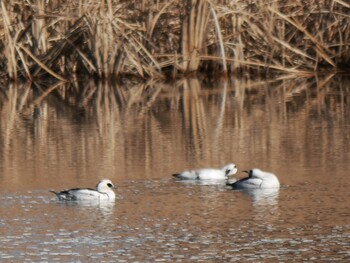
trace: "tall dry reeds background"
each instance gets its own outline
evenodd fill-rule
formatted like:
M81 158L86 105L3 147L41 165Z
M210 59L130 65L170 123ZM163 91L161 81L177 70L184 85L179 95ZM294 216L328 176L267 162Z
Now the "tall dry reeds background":
M217 0L176 0L166 1L88 0L84 1L68 0L2 0L1 5L0 38L0 73L10 79L26 78L31 79L50 76L65 81L73 74L103 78L134 76L142 78L165 78L185 74L202 72L207 73L224 72L235 73L247 70L253 70L263 73L273 72L306 73L323 70L348 70L350 59L350 3L342 0L323 0L299 1L277 0L239 1Z

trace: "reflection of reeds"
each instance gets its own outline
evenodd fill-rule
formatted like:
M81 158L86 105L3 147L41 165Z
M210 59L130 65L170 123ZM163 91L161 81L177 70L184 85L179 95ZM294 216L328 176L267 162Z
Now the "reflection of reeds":
M188 133L188 135L184 137L189 139L187 143L193 146L192 151L196 152L203 152L202 149L207 147L202 143L206 143L205 137L208 129L207 124L205 110L205 106L203 101L200 95L201 93L201 89L200 82L196 79L189 79L184 81L183 86L183 101L182 106L184 118L183 117L184 125L184 131ZM192 156L193 152L188 153Z
M245 1L178 0L153 2L146 0L140 2L100 1L94 0L77 4L73 0L61 1L12 1L1 1L0 46L0 71L15 79L22 75L30 79L41 78L45 74L61 80L68 80L70 74L86 74L100 78L108 78L131 74L144 78L162 78L169 73L210 72L214 69L225 71L251 68L276 71L300 73L324 69L346 69L350 59L349 31L350 31L349 5L344 1L330 1L287 2L283 0L271 1L257 1L249 4Z
M126 86L121 86L107 82L97 84L93 81L54 84L44 87L36 83L14 85L0 89L0 153L2 165L10 169L28 168L31 162L46 162L59 169L68 166L77 168L76 175L83 174L85 170L94 171L99 176L120 172L122 177L147 176L162 177L168 174L154 174L155 167L161 172L195 166L219 166L228 161L233 161L243 165L249 165L263 163L267 166L276 165L286 155L300 156L300 161L326 161L329 152L335 151L340 144L349 145L346 135L341 135L339 141L336 139L340 132L349 133L346 128L333 131L330 126L348 125L349 113L347 103L350 99L349 80L322 76L315 78L278 78L269 82L256 80L236 79L232 82L220 82L214 87L208 88L195 79L178 81L173 85L152 82L140 84L130 83ZM318 150L316 154L309 144L311 129L316 129ZM33 165L34 169L50 169L46 166ZM300 147L305 147L304 156L300 155ZM18 169L18 177L22 174Z

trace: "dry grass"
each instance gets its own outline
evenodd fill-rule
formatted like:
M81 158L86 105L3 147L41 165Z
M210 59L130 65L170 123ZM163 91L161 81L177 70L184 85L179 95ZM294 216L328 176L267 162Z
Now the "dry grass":
M1 2L0 39L0 73L11 79L25 78L34 79L50 76L63 81L68 80L72 74L93 76L99 78L116 78L133 75L142 78L163 78L192 73L213 73L218 72L235 73L250 69L262 73L274 72L297 73L303 74L323 70L346 70L350 62L350 5L345 1L310 0L312 1L264 0L252 1L204 0L140 1L136 2L124 1L101 0L78 1L68 0L36 1L9 0Z

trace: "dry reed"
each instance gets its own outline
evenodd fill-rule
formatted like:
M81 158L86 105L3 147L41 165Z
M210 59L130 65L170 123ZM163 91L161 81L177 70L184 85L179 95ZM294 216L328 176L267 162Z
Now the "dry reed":
M203 0L141 1L137 2L109 0L99 0L79 1L67 0L37 1L5 0L1 2L0 39L0 71L2 75L12 79L24 78L35 79L48 76L65 81L73 74L103 78L117 78L130 75L142 78L161 78L192 73L209 73L218 72L235 73L244 70L257 70L262 73L274 72L301 73L325 70L348 70L350 59L350 18L349 13L350 5L344 1L310 0L312 1L264 0L253 1Z

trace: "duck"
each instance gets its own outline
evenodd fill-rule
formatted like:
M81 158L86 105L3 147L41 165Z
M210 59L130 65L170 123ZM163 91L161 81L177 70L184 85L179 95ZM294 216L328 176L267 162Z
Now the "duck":
M107 179L103 179L97 184L95 189L89 188L75 188L67 190L59 191L61 192L49 191L56 195L59 201L74 201L95 200L103 200L114 201L116 197L115 193L113 190L115 187L111 181L111 180Z
M228 177L237 173L237 168L235 164L231 163L226 165L220 169L210 168L204 168L192 170L187 170L177 174L173 174L174 177L178 179L185 180L224 180L228 179Z
M261 189L278 188L280 187L280 183L278 179L275 174L268 172L255 168L248 171L242 171L248 173L248 177L244 178L232 183L227 183L227 185L235 189Z

